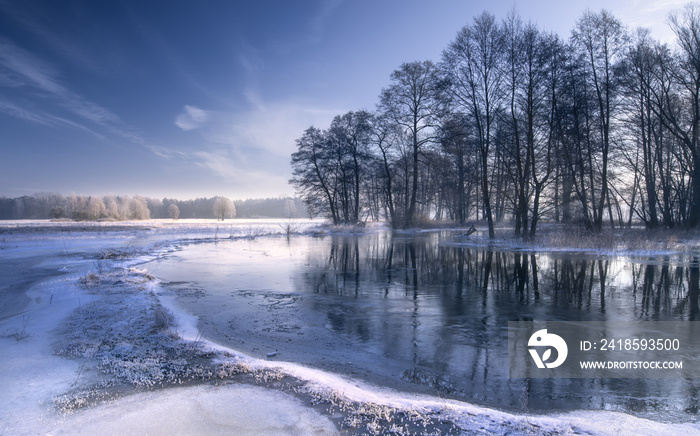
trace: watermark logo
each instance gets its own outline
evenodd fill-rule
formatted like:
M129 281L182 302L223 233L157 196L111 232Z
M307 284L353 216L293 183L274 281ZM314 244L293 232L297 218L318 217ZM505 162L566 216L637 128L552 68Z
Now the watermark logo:
M563 338L558 335L552 333L548 333L546 329L542 329L535 332L530 338L528 342L529 352L538 368L557 368L566 360L568 353L568 348L566 343ZM556 358L550 362L552 358L552 349L556 350ZM542 356L538 350L543 350Z
M508 357L509 377L514 379L527 378L690 378L700 379L700 321L508 321Z

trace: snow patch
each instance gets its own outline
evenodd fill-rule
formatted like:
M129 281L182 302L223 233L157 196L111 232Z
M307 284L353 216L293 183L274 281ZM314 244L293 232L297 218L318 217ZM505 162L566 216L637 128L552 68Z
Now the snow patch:
M48 433L54 435L135 435L291 435L332 435L338 433L332 422L321 414L303 405L301 401L285 393L253 386L239 385L211 386L204 385L140 393L119 399L67 417L52 427Z

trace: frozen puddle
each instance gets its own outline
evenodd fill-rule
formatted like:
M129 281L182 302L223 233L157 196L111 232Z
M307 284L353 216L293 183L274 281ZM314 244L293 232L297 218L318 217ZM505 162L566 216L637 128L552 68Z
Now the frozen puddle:
M304 406L300 400L281 392L254 386L238 385L214 386L202 385L189 387L166 389L136 394L71 415L47 433L54 435L209 435L330 435L338 433L332 422L321 414Z

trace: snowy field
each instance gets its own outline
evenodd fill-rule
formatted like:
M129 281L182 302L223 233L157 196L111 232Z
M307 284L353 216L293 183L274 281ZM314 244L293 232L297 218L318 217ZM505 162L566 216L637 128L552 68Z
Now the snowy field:
M655 435L700 434L698 425L654 422L615 412L582 411L555 415L518 415L451 400L399 392L290 362L257 359L209 341L197 330L197 319L178 308L174 299L142 265L186 243L231 238L283 238L290 233L321 235L329 231L317 221L285 220L183 221L88 223L29 221L0 223L0 402L0 435L150 434L224 434L287 435L310 434L566 434Z

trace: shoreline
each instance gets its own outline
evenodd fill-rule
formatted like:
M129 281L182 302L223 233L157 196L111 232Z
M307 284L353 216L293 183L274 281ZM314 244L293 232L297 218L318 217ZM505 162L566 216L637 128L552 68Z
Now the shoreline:
M384 394L386 399L379 401L384 405L395 407L402 407L406 405L400 401L394 403L395 398L413 398L412 404L429 404L433 406L451 404L460 410L466 405L468 415L477 415L485 411L501 416L510 421L516 421L520 418L530 422L533 417L538 419L561 418L576 421L579 414L595 414L602 411L588 410L574 410L570 412L542 413L530 413L520 414L513 411L496 409L491 407L468 403L463 400L439 398L418 389L409 391L385 385L376 385L372 382L356 378L351 374L336 371L329 373L327 369L317 368L291 362L279 361L274 359L284 359L284 353L279 353L274 356L265 358L263 350L258 358L218 343L214 339L208 339L205 341L215 348L221 349L225 352L253 360L259 365L269 368L283 367L287 371L303 379L312 380L316 378L325 379L336 376L339 384L350 383L349 391L359 396L351 397L353 401L375 401ZM603 414L610 413L612 420L629 421L619 416L612 418L615 414L628 417L633 421L648 422L652 424L666 424L663 422L650 420L623 413L604 411ZM190 313L179 308L181 313L192 321L198 319ZM189 243L216 242L215 240L205 241L198 240L183 242L178 245L185 245ZM373 394L367 396L367 392L377 392L383 392L377 397ZM203 335L192 323L192 331L197 330L196 335ZM617 427L616 434L626 434ZM171 299L171 304L175 302L175 297L167 297ZM447 413L443 410L437 413ZM661 434L665 434L661 429Z
M380 386L354 378L346 374L334 373L292 362L268 360L254 357L203 337L202 341L210 347L249 365L273 371L282 371L285 375L294 377L303 382L311 384L311 395L318 395L328 391L329 386L341 394L341 398L336 400L354 403L367 403L376 408L391 408L392 412L410 414L410 410L418 410L430 417L444 421L451 420L455 425L460 424L459 431L482 431L486 434L506 432L517 434L565 434L581 432L592 432L596 434L640 434L646 431L661 435L670 435L682 431L692 434L700 434L700 428L683 424L670 424L650 420L619 412L581 410L561 413L543 414L519 414L453 399L447 399L424 393L408 392L385 386ZM196 317L180 308L168 304L169 308L176 310L176 319L184 319L190 326L184 327L186 331L194 332L192 321L196 321ZM605 422L604 427L591 426L590 419ZM634 429L628 432L625 427Z

